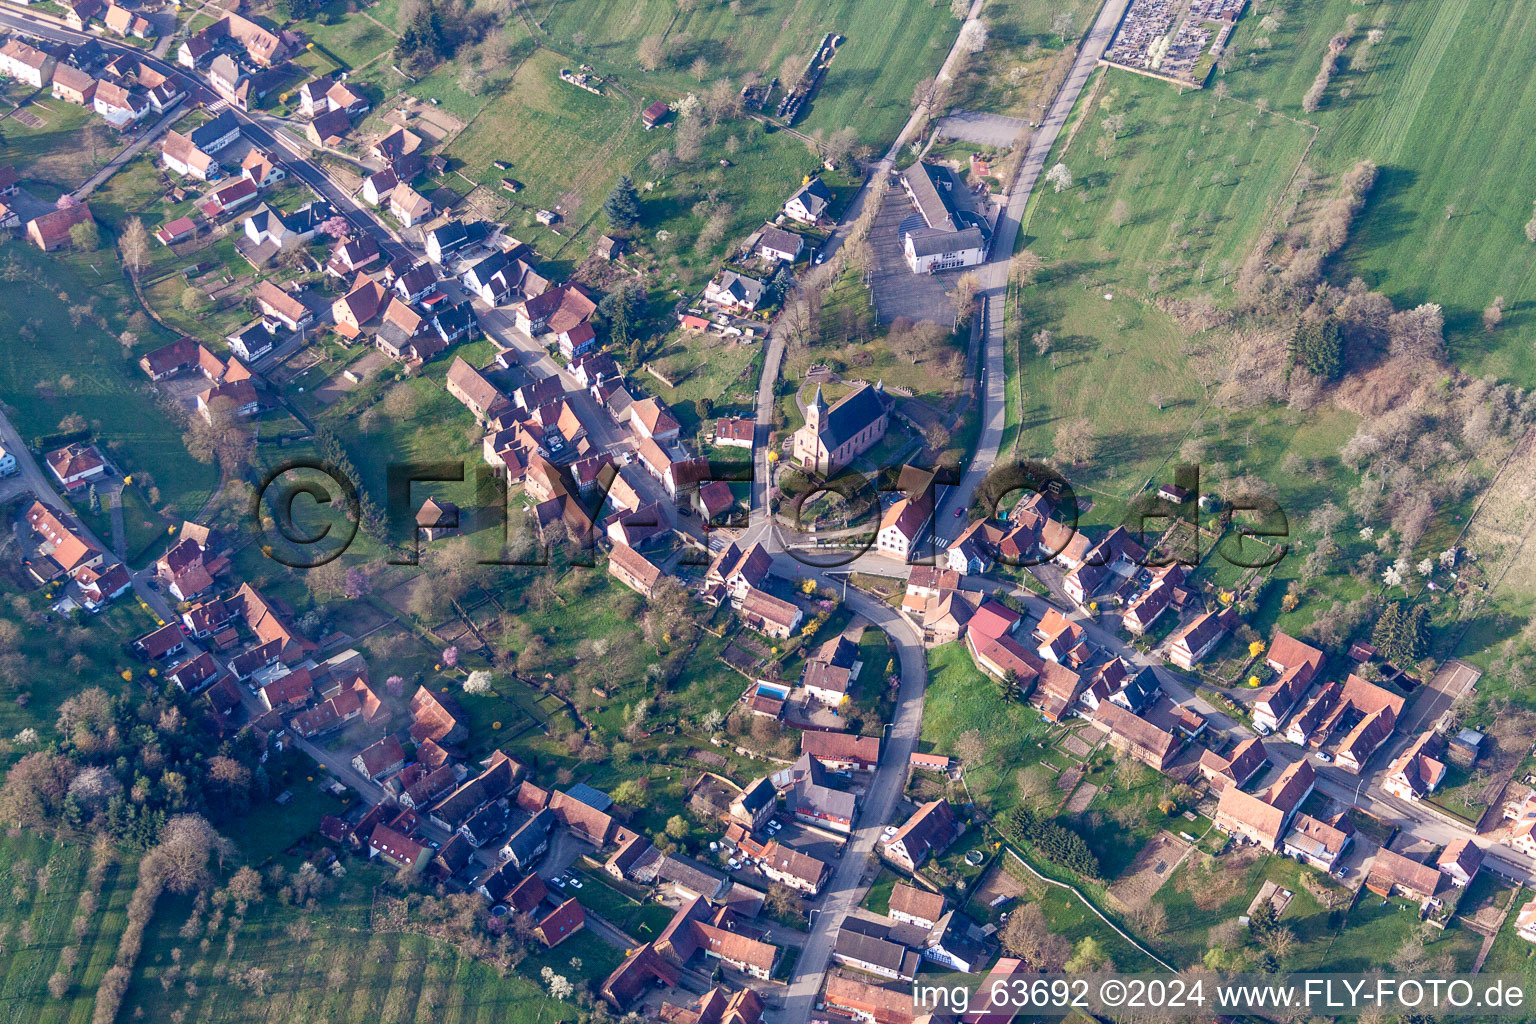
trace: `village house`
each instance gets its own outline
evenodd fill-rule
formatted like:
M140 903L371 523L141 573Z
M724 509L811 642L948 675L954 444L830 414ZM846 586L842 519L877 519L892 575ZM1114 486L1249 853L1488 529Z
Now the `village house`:
M133 37L148 40L156 35L153 24L137 12L131 11L112 3L107 7L103 20L108 30L121 37Z
M914 554L919 540L933 520L932 491L926 491L918 498L901 498L887 509L882 517L876 540L876 550L882 554L905 562Z
M832 406L827 404L819 384L813 401L807 406L805 424L794 433L792 458L798 465L827 477L879 443L885 436L889 421L889 403L882 384L859 386Z
M360 336L362 327L376 316L385 299L384 286L360 273L350 291L332 302L332 313L338 333L353 338Z
M1441 743L1439 735L1432 729L1423 733L1406 748L1389 766L1381 787L1386 793L1410 802L1418 801L1433 793L1445 778L1449 768L1438 757Z
M1202 613L1177 632L1168 648L1168 659L1178 667L1191 671L1231 630L1237 623L1237 613L1230 608L1220 611L1211 611Z
M1436 894L1444 877L1435 866L1421 863L1383 847L1377 853L1365 882L1366 888L1385 898L1397 894L1426 906L1437 903Z
M27 223L26 233L29 240L45 252L55 251L71 243L71 229L76 225L93 221L93 217L87 205L80 202L52 210L35 218Z
M889 915L894 921L931 930L944 913L945 900L942 894L899 881L894 884L888 901Z
M1107 701L1100 703L1092 720L1102 728L1107 729L1111 746L1122 754L1133 756L1159 771L1165 771L1184 744L1182 736L1175 730L1162 728L1114 703ZM1236 787L1228 787L1228 791L1235 791Z
M14 79L34 89L41 89L51 81L55 66L54 57L23 42L17 38L12 38L0 47L0 75Z
M649 398L632 403L629 410L629 424L632 431L641 438L649 438L659 443L676 441L680 435L681 427L664 402L656 398Z
M844 919L833 949L832 959L840 964L893 980L910 981L914 978L921 962L919 954L892 938L886 925L861 918L850 916Z
M963 830L963 826L956 818L950 805L945 800L935 800L921 806L880 848L886 858L909 873L915 872L930 855L942 854Z
M473 413L479 421L483 422L511 404L504 394L488 379L461 357L455 357L446 377L445 386L450 394Z
M834 733L819 731L804 731L801 736L802 753L809 755L830 771L838 772L861 771L873 771L878 765L881 744L879 736L856 736L844 733Z
M209 191L199 203L198 207L209 221L213 221L256 200L259 194L259 189L255 182L242 176L228 181Z
M371 781L378 782L404 767L405 759L404 751L399 741L392 734L359 751L352 759L351 763L354 768Z
M718 446L752 449L755 442L756 420L751 418L737 416L715 420L714 444Z
M832 199L832 193L819 177L813 177L806 180L802 185L785 203L782 209L784 214L790 219L804 224L815 225L827 216Z
M758 589L750 588L735 604L735 609L748 626L775 639L788 639L800 625L804 617L803 611L795 604Z
M1466 888L1476 876L1484 859L1482 851L1471 838L1461 837L1448 844L1437 859L1436 864L1439 871L1448 878L1453 886L1459 888Z
M55 69L52 79L51 96L79 106L92 106L97 83L96 79L87 73L69 65L59 65Z
M1262 741L1255 736L1238 744L1227 757L1208 750L1202 752L1198 764L1199 770L1216 791L1231 785L1242 787L1260 770L1268 763L1268 755Z
M764 226L759 235L756 252L759 256L792 264L797 261L804 249L804 240L803 236L769 224Z
M787 810L799 820L836 832L850 833L857 806L857 798L855 794L829 786L828 774L821 760L806 753L790 768L773 773L770 777L776 787L785 794Z
M811 896L818 895L830 874L830 866L817 858L770 840L763 849L759 870L768 878L800 893Z
M423 243L428 259L435 264L441 265L471 247L483 241L488 231L484 222L465 223L455 218L423 234Z
M173 130L168 132L162 142L161 151L163 161L167 169L179 175L192 177L205 181L215 181L223 174L217 160L211 155L197 148L188 137Z
M648 598L652 595L663 574L659 568L643 556L625 544L615 544L610 553L608 568L610 573L631 589Z
M590 291L584 285L569 283L548 290L518 303L514 308L516 328L533 338L547 333L557 334L571 330L589 319L596 310L597 304Z
M1353 838L1353 827L1346 816L1341 815L1331 824L1300 812L1295 817L1282 843L1282 852L1287 856L1296 858L1321 871L1332 873Z
M279 326L291 332L296 332L308 326L313 320L313 314L299 298L265 278L257 286L254 295L257 306L263 317L265 327L274 334Z
M572 897L560 904L557 908L537 920L533 928L533 935L547 948L553 948L582 929L585 923L584 911L576 898Z
M390 193L389 210L404 227L412 227L432 218L434 211L433 204L407 184L399 183Z
M694 1005L685 1006L668 1002L661 1005L660 1020L668 1024L760 1024L764 1010L764 1003L761 997L749 988L744 988L733 993L722 987L716 986L703 994Z
M85 31L87 26L91 19L99 16L105 8L100 0L64 0L63 4L64 10L63 20L67 26L77 31Z
M327 263L326 271L334 276L345 278L358 272L378 262L382 257L382 251L373 237L366 233L359 233L339 243Z
M304 135L313 146L326 148L338 146L345 138L352 128L351 117L343 110L330 110L316 117L305 126Z
M766 288L762 281L728 270L722 270L708 283L703 294L703 301L710 306L738 314L746 314L755 310L763 300Z

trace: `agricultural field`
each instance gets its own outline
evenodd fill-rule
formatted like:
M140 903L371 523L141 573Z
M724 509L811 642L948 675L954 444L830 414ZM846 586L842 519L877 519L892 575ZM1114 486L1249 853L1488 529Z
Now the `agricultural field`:
M1527 139L1511 127L1528 119L1536 101L1522 76L1508 74L1515 54L1529 51L1536 37L1536 12L1514 0L1483 4L1414 2L1357 6L1345 0L1308 0L1287 6L1273 32L1261 23L1273 5L1262 5L1241 20L1233 41L1236 69L1224 77L1236 97L1252 102L1265 98L1276 111L1317 123L1321 130L1310 160L1325 174L1343 170L1359 159L1372 159L1383 169L1364 216L1344 253L1340 273L1359 275L1403 306L1432 300L1445 307L1448 337L1456 363L1473 374L1490 374L1528 386L1536 382L1536 362L1525 308L1536 293L1524 224L1532 216ZM1307 114L1300 106L1331 36L1345 30L1351 15L1358 19L1352 40L1318 110ZM1497 295L1504 295L1512 312L1491 337L1482 331L1479 313ZM1257 48L1260 36L1268 37L1272 49Z
M92 878L93 854L89 846L49 839L31 832L12 831L0 837L0 883L6 895L0 915L0 931L5 937L0 964L0 994L18 1018L48 1024L90 1020L97 985L114 960L136 874L131 860L102 869L99 880ZM57 974L66 982L57 998L49 992L50 979ZM94 910L81 901L88 890Z

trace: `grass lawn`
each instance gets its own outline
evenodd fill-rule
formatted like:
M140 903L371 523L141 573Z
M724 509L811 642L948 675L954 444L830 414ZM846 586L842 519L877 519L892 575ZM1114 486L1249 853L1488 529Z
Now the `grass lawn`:
M182 446L180 436L148 391L135 359L143 352L172 340L152 327L134 323L140 340L126 353L115 336L129 328L132 309L117 259L108 250L89 254L46 254L12 242L1 257L11 269L0 283L0 327L12 340L0 357L0 392L9 406L12 420L25 439L53 432L67 415L83 415L110 459L146 487L158 490L158 510L190 515L200 507L217 480L214 468L195 462ZM108 330L84 320L76 328L70 310L92 311L103 319ZM47 289L35 283L49 280Z
M861 907L874 913L883 916L889 914L889 903L895 884L902 879L883 864L875 881L871 886Z
M920 738L925 751L953 754L955 742L962 734L977 730L987 747L987 755L978 764L965 766L965 779L972 797L980 807L996 818L1016 804L1018 797L1012 773L1043 758L1051 731L1034 710L1016 701L1004 701L995 682L975 667L963 643L952 643L929 651L929 683Z

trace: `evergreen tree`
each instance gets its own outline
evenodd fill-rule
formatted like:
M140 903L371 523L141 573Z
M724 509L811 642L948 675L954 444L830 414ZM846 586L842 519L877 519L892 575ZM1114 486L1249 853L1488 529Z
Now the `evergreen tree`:
M622 175L603 203L602 210L611 225L622 230L631 228L638 224L640 219L640 209L639 194L631 178L627 175Z
M1429 610L1427 606L1418 605L1405 609L1402 602L1394 602L1385 608L1373 631L1372 642L1385 657L1400 665L1409 665L1423 658L1429 649Z
M101 510L101 504L99 494L95 485L93 483L89 488L88 497L90 513L95 514L99 514Z
M1342 336L1338 322L1332 316L1321 320L1304 320L1298 324L1292 339L1290 353L1292 365L1300 367L1318 376L1331 380L1340 376L1343 370L1342 347Z

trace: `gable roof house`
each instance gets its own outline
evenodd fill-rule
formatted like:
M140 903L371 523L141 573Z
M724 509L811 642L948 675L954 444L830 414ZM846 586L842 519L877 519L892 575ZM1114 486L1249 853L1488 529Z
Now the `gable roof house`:
M1230 785L1242 787L1269 761L1263 742L1257 737L1252 737L1237 745L1227 757L1209 750L1203 751L1198 764L1200 773L1211 783L1213 789L1220 790Z
M53 74L51 93L52 97L77 105L84 106L92 105L97 84L96 79L86 72L69 65L57 65Z
M1095 723L1108 730L1110 745L1122 753L1135 757L1159 771L1165 771L1183 745L1183 739L1176 730L1166 730L1110 701L1101 702L1094 714Z
M1237 623L1237 614L1232 608L1202 613L1176 633L1168 649L1168 659L1181 668L1190 670L1224 638Z
M627 586L646 597L650 597L656 585L662 577L662 571L642 555L625 544L615 544L610 553L608 566L609 572Z
M209 191L196 205L211 222L226 213L231 212L255 200L259 194L259 190L255 182L242 176L228 181Z
M569 331L588 320L596 310L597 304L590 291L583 285L576 283L566 283L520 302L514 309L517 328L532 337L547 333L558 334Z
M1282 843L1282 851L1285 855L1297 858L1322 871L1332 872L1353 837L1353 828L1342 814L1332 823L1322 821L1304 813L1297 813Z
M1365 882L1366 888L1383 897L1400 894L1423 905L1433 905L1436 901L1435 895L1445 877L1435 866L1416 861L1383 847L1377 853Z
M404 767L405 759L404 751L399 741L393 735L389 735L358 752L352 759L352 766L370 780L377 782Z
M173 130L168 132L162 142L161 153L165 166L174 173L207 181L217 180L222 174L217 160L211 155L197 148L190 138Z
M553 948L582 929L585 923L584 911L577 899L573 897L563 902L555 909L538 920L534 926L533 933L547 948Z
M814 225L820 222L822 218L828 215L832 194L829 188L817 177L811 177L784 203L782 210L791 219L802 223Z
M299 298L265 278L257 286L254 296L268 330L274 333L279 325L291 332L296 332L309 325L313 320L313 314Z
M390 194L389 207L391 214L406 227L411 227L432 218L435 211L431 202L417 192L409 185L403 182L396 185Z
M882 517L876 540L876 549L881 553L904 562L914 553L918 541L933 520L932 491L927 491L917 499L903 497L893 504Z
M92 221L93 217L87 205L83 201L61 208L57 208L28 221L26 231L28 239L45 252L51 252L70 244L70 229L77 224Z
M147 40L154 37L156 33L153 24L141 15L112 3L103 16L103 22L110 31L122 37L131 36Z
M56 62L52 56L23 42L18 38L12 38L0 47L0 75L20 81L35 89L40 89L51 81Z
M759 234L756 253L764 257L793 264L800 256L804 249L804 237L800 235L769 224L764 226Z
M921 962L920 955L894 939L887 926L876 922L850 916L844 920L833 948L832 960L865 972L894 980L909 981L914 978Z
M473 413L479 421L483 422L512 404L493 383L461 357L456 356L445 378L445 386L450 394Z
M888 901L889 915L893 920L931 930L944 913L945 900L942 894L899 881L894 884Z
M361 328L375 317L384 301L385 291L382 285L360 273L350 291L332 302L332 314L339 333L351 337L356 337L361 334Z
M45 454L44 460L53 476L68 490L72 490L106 474L106 465L95 446L77 442Z
M351 119L345 110L329 110L312 119L304 129L306 138L312 145L323 148L334 147L344 140L352 126Z
M932 854L941 854L963 832L963 826L956 818L950 805L945 800L935 800L923 805L887 840L882 844L881 851L885 857L908 872L914 872Z
M721 270L708 284L703 294L703 302L718 308L743 314L753 312L762 301L767 287L762 281L728 270Z
M1484 859L1482 851L1471 838L1461 837L1448 844L1437 859L1436 863L1438 870L1448 878L1455 887L1466 888L1476 876Z
M1441 746L1439 734L1432 729L1424 732L1403 751L1389 766L1382 787L1386 793L1411 802L1420 800L1434 792L1445 778L1448 771L1447 765L1437 757Z
M93 109L111 126L120 130L137 123L149 113L150 107L147 95L136 89L130 89L110 81L100 81L97 86L93 99Z
M84 31L89 21L100 15L104 8L101 0L64 0L63 5L65 9L63 20L67 26L77 31Z

